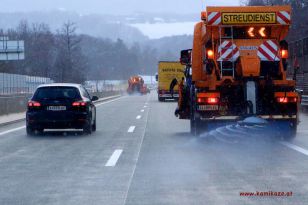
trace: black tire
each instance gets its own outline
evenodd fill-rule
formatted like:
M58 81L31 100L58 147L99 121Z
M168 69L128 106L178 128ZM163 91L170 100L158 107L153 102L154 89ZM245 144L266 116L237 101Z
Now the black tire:
M164 100L164 98L162 97L158 97L158 101L161 102L165 101Z
M190 131L193 136L197 136L197 128L196 125L197 127L195 119L190 119Z
M96 120L94 120L94 122L92 126L92 131L95 132L96 130Z
M198 127L197 123L198 124L197 120L195 116L196 107L195 102L195 91L194 86L192 86L190 92L190 131L193 136L198 136Z
M296 138L297 128L297 121L291 121L289 127L290 125L289 130L290 131L283 133L283 135L285 140L289 141L295 138Z
M88 135L92 134L92 123L91 125L92 120L90 119L88 123L84 126L83 131L84 134L88 134Z
M190 122L191 125L190 128L191 126L190 130L192 135L194 136L198 136L203 132L207 131L206 127L205 129L205 124L203 123L202 122L200 119L196 118L195 119L191 119Z
M44 130L43 128L39 128L41 129L37 129L36 132L35 130L36 134L40 135L43 134Z
M31 127L28 126L27 125L26 130L28 136L32 136L35 135L35 130Z

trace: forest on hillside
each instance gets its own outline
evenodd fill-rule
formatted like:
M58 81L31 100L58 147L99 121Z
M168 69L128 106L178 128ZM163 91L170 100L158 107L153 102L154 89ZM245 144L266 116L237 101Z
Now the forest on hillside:
M95 37L83 34L79 34L75 31L78 29L75 23L71 22L67 22L55 32L51 30L48 24L42 23L35 23L31 24L26 21L22 21L16 28L5 30L0 30L0 36L8 36L10 40L25 40L25 60L19 61L14 61L0 62L0 72L41 76L50 78L57 82L74 82L81 83L87 80L127 80L129 76L138 74L149 75L154 75L157 71L157 65L159 60L177 60L181 49L189 48L191 44L191 37L187 36L181 36L164 38L159 40L150 40L145 43L136 42L130 46L121 39L113 40L106 38Z

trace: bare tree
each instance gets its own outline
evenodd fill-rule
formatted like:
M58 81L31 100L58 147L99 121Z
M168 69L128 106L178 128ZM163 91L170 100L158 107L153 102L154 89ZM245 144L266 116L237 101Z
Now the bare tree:
M76 33L77 28L75 23L71 22L68 22L63 25L62 29L58 33L58 43L57 66L60 72L59 81L64 82L76 82L81 83L85 79L83 67L87 63L84 55L82 54L80 46L81 39Z

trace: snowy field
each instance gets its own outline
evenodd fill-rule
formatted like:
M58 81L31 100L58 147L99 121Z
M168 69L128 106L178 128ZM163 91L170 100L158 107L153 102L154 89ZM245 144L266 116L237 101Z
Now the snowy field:
M148 23L138 24L131 24L131 26L132 26L139 29L142 33L152 39L158 39L164 37L179 35L191 35L193 34L194 26L197 22L179 22L175 23L158 23L152 24Z

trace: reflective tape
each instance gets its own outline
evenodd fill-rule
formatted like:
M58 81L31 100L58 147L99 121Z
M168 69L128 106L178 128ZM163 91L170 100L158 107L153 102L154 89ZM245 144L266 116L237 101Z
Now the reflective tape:
M285 11L280 11L278 12L277 13L277 22L283 25L287 25L291 23L291 17L289 12Z
M226 40L218 47L218 57L217 61L236 61L239 57L240 56L240 52L238 48L235 44L230 41Z
M262 61L280 61L279 50L278 44L272 40L268 40L259 46L257 55L261 60Z
M208 15L208 25L217 25L221 24L221 13L219 12L209 12Z

